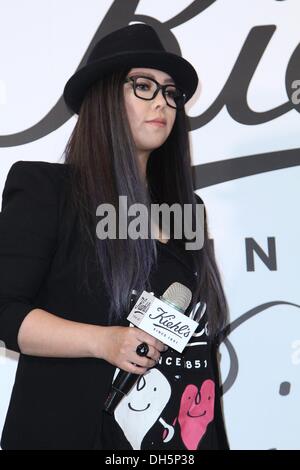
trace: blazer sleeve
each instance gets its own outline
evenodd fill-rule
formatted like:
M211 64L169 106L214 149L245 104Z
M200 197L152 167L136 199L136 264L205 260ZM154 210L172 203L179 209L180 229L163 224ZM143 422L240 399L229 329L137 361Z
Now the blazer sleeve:
M9 170L2 195L2 211L0 215L0 340L4 342L5 348L20 352L17 339L19 329L26 315L35 307L33 303L41 285L47 274L56 245L58 202L58 197L51 163L27 161L17 161Z

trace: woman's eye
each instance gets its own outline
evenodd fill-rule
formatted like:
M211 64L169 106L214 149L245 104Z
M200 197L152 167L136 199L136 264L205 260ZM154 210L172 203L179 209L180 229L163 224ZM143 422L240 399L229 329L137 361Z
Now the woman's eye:
M149 89L149 85L144 83L141 84L142 83L137 84L136 86L139 90L146 91Z
M175 98L177 95L176 90L171 89L167 89L166 92L167 95L171 98Z

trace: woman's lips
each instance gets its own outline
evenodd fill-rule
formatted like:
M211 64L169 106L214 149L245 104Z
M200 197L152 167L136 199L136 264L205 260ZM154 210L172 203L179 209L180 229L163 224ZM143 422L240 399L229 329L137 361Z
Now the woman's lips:
M161 127L165 127L166 125L166 123L161 121L147 121L147 123L157 126Z

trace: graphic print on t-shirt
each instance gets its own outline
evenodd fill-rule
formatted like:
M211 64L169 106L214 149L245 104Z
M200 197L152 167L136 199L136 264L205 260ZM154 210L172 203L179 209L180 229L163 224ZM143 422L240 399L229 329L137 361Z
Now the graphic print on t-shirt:
M180 425L181 437L187 449L192 450L196 450L201 439L205 433L208 425L213 420L214 414L215 385L213 381L208 379L202 383L200 391L198 389L195 385L188 385L185 390L182 396L178 420Z
M195 319L200 324L182 355L172 350L163 354L158 365L139 378L137 382L128 395L124 397L116 409L114 416L124 435L131 446L134 450L156 448L196 450L207 432L208 425L214 420L215 384L210 362L209 347L209 341L205 311L207 306L199 301L193 313Z
M142 441L149 430L160 417L162 412L169 400L171 395L171 388L167 379L156 369L152 369L140 377L131 391L122 400L115 411L115 418L133 449L140 449Z

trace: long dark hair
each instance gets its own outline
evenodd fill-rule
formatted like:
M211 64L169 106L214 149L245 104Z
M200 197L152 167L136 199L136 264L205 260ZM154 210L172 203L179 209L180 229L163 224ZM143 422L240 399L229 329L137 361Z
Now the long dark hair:
M147 163L147 174L148 190L142 180L136 157L134 142L127 117L123 94L123 82L129 70L123 70L103 78L90 87L81 106L77 122L65 149L65 163L70 165L71 173L71 202L78 212L82 237L91 244L107 290L110 294L110 322L121 320L128 308L128 300L133 289L141 293L144 289L149 290L149 276L151 269L157 264L157 250L155 241L151 238L133 240L129 237L125 239L111 239L99 240L96 236L96 207L103 202L113 204L117 211L119 195L127 196L128 207L135 203L144 203L149 209L151 202L168 203L192 204L194 217L196 200L193 186L189 140L189 122L184 110L178 110L173 128L167 140L162 146L151 153ZM207 305L209 331L214 336L227 324L228 308L212 247L208 237L207 221L205 214L204 245L202 249L193 251L193 259L199 282L194 292L191 304L193 308L201 298Z

